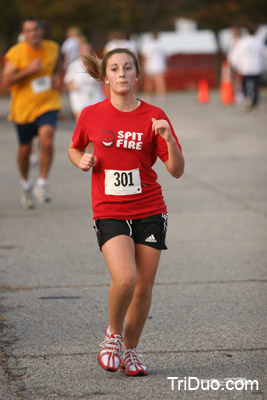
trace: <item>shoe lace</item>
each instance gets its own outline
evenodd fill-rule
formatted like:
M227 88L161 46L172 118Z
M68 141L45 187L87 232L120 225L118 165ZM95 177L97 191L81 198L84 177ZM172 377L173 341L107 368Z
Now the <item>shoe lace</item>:
M131 349L124 350L124 354L123 357L127 365L132 364L136 365L137 364L143 364L142 360L141 360L140 356L135 348L131 348Z
M122 344L122 340L119 338L107 338L99 345L100 347L105 348L106 351L112 353L121 352Z

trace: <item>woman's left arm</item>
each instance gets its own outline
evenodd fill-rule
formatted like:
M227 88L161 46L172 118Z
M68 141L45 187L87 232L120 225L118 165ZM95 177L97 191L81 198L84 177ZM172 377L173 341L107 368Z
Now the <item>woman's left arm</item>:
M168 160L166 160L165 165L170 174L177 179L183 175L185 162L182 154L175 139L172 134L171 129L167 120L157 120L152 117L152 128L155 134L160 134L165 141L167 145L168 151Z

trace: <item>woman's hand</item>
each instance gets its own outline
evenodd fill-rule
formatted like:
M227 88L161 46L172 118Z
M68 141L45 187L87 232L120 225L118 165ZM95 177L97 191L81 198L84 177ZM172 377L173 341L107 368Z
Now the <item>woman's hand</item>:
M97 162L97 158L92 154L88 153L84 153L81 158L79 162L79 163L78 167L82 170L86 172L90 170L90 168L91 168L95 166Z
M76 166L82 170L86 172L90 170L90 168L94 167L95 166L97 162L97 158L91 153L85 153L86 148L82 149L77 149L73 147L73 142L71 142L68 149L68 153L70 161Z
M152 118L152 129L155 133L156 134L160 134L165 141L167 142L171 140L173 138L169 124L166 120L162 119L161 120L157 120L154 118Z
M169 124L167 120L157 120L154 118L152 118L152 128L155 134L160 134L161 136L166 142L168 150L168 158L165 162L166 167L169 172L173 177L178 178L183 174L184 170L184 158L173 135Z

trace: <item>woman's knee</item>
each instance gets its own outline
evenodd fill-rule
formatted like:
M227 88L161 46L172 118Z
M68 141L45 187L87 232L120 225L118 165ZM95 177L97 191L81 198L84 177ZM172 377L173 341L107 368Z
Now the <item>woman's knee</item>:
M145 301L152 298L152 293L153 285L149 284L138 284L140 285L136 285L135 289L135 293L134 293L136 298L140 300L138 301Z
M120 278L113 281L113 283L117 291L118 290L121 294L128 295L126 294L131 294L133 293L135 289L136 281L135 277L120 277Z

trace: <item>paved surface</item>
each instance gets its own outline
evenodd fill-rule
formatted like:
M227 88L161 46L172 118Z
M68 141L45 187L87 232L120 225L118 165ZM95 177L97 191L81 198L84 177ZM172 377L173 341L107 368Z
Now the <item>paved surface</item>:
M67 149L75 123L66 118L70 112L65 98L63 116L56 134L56 156L51 176L52 203L38 206L30 212L20 208L18 177L15 161L16 140L13 126L5 121L7 110L7 98L0 99L1 228L0 261L0 326L2 335L0 343L0 400L103 399L107 400L158 399L267 399L266 348L266 333L267 187L266 183L267 169L267 92L263 90L261 106L258 115L246 114L241 106L223 107L219 102L219 94L213 91L210 104L198 105L195 93L172 93L168 95L166 110L182 143L186 160L186 172L178 182L170 177L159 162L156 167L164 191L170 217L168 236L168 251L163 253L154 291L153 305L139 347L150 370L149 376L141 378L127 378L122 372L106 373L97 365L97 353L108 321L107 304L109 277L92 229L89 174L84 174L69 163L67 156ZM255 383L242 390L245 380L258 380L258 391ZM226 381L230 377L232 390L227 390ZM210 383L210 390L202 390L200 382L204 388ZM37 177L37 170L32 170L32 176Z

